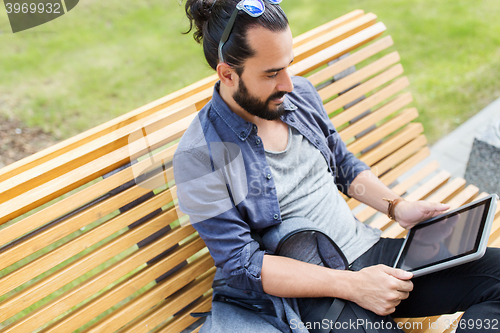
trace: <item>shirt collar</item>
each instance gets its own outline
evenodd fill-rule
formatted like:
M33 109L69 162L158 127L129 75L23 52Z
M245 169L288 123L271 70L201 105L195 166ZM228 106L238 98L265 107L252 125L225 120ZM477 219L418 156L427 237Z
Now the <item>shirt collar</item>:
M215 84L211 102L211 103L214 110L223 120L227 125L238 137L241 141L245 141L251 132L254 124L245 120L230 110L230 109L219 94L220 80ZM286 111L295 111L297 108L289 99L287 95L285 96L283 104Z

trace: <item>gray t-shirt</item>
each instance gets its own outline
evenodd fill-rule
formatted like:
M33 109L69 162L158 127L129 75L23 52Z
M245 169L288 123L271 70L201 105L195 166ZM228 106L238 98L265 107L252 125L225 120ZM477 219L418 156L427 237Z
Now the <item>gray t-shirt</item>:
M329 173L326 162L320 151L316 148L294 128L289 127L289 137L286 149L280 152L265 151L267 161L271 169L275 183L283 224L288 218L297 217L305 217L312 221L333 239L343 252L350 264L375 244L380 238L381 231L367 226L355 219L348 205L338 192L333 176Z

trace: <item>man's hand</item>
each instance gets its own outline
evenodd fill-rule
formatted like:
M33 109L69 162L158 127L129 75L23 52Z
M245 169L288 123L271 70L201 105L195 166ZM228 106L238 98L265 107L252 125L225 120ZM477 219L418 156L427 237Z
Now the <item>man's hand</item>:
M362 269L354 274L353 283L352 301L360 306L381 316L389 315L395 311L396 307L401 301L409 297L409 292L413 290L413 284L410 280L414 274L399 269L393 268L383 265L377 265Z
M410 229L418 223L426 220L436 216L442 213L450 208L450 205L446 204L436 203L432 203L424 201L420 201L412 202L402 201L396 205L395 210L395 214L396 220L402 227L406 229Z

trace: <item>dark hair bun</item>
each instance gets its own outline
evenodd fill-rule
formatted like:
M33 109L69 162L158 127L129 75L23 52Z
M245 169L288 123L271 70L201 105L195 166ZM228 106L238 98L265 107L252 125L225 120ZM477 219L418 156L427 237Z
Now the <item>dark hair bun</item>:
M196 28L196 30L194 33L194 39L199 43L201 43L203 38L203 29L206 24L211 16L214 2L218 0L187 0L185 7L186 14L190 21L190 29L185 33L189 33L193 28L193 24Z

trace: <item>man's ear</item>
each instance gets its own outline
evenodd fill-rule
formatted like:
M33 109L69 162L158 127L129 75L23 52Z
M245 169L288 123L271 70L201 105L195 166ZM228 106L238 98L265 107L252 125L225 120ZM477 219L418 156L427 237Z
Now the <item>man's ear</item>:
M234 70L231 66L225 63L219 63L216 68L218 76L222 84L226 86L231 87L235 86L236 82L236 77L237 75Z

